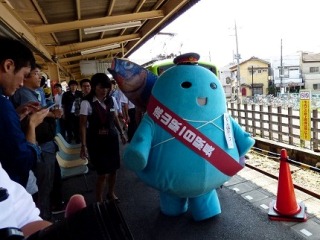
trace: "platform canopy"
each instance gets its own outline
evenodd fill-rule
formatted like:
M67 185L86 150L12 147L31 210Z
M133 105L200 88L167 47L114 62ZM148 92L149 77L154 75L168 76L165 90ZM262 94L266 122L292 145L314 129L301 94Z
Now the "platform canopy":
M107 60L113 57L128 57L149 39L159 32L167 25L200 0L2 0L0 4L0 34L14 38L20 39L31 47L36 56L37 62L43 65L55 64L63 75L73 79L80 78L80 60Z

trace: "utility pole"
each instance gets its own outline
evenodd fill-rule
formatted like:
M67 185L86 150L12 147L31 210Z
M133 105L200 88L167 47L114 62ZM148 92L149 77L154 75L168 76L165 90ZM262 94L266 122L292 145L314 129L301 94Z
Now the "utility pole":
M254 97L253 84L253 71L254 67L252 65L251 67L251 71L252 83L252 87L251 85L252 89L252 97Z
M167 49L168 43L172 43L169 41L177 35L176 33L166 32L160 32L155 36L168 36L169 38L169 40L165 41L164 39L162 49L162 55L161 53L157 56L161 56L163 60L163 58L168 58L169 55L173 53L171 52L172 53L168 53ZM181 52L181 47L183 46L180 46L180 50Z
M280 55L281 53L280 60L280 95L282 92L282 87L283 83L282 85L283 77L283 65L282 50L282 38L281 40L281 51Z
M235 21L235 31L236 47L236 53L235 58L237 61L237 86L238 102L240 101L241 103L240 83L240 66L239 62L240 58L241 58L239 53L238 50L238 43L237 26Z

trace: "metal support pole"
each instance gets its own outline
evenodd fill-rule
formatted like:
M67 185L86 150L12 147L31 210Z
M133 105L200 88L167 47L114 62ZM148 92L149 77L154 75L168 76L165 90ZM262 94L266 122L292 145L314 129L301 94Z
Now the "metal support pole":
M252 97L254 97L253 86L253 65L251 68L252 82L252 86L251 84L252 90Z
M238 102L242 103L241 102L241 96L240 87L241 89L240 82L240 66L239 62L240 58L240 55L238 51L238 39L237 30L236 21L235 23L235 30L236 46L236 52L237 68L237 83L238 87L237 85L238 95Z
M283 82L283 66L282 51L282 38L281 41L281 46L280 61L280 95L282 92L283 84L282 80Z

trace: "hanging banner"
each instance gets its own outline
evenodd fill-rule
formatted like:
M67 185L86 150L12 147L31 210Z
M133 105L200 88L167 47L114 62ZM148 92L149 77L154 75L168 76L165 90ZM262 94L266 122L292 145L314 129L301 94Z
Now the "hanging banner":
M311 139L311 91L300 91L300 139L303 140L310 141Z

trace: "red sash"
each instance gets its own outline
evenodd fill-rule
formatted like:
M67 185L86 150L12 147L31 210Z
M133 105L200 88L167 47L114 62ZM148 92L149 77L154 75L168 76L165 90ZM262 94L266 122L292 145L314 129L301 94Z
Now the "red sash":
M244 167L237 162L233 158L217 145L214 143L207 137L190 124L158 101L155 97L151 95L149 101L147 109L148 114L156 123L189 148L205 159L224 174L230 176L234 175Z

